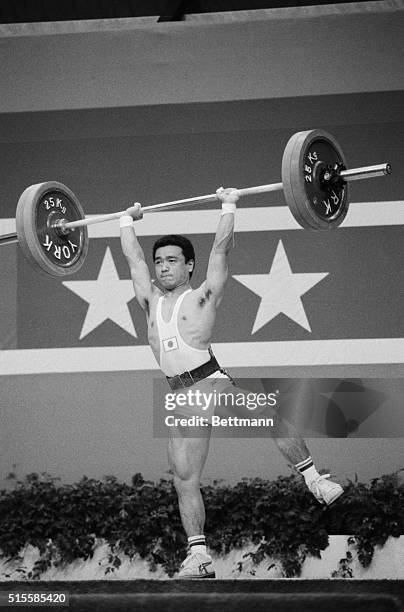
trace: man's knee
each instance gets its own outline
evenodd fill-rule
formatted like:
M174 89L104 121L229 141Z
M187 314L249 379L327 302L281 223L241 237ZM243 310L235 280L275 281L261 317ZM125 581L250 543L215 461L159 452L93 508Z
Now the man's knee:
M174 470L174 475L173 480L176 491L179 492L200 488L200 480L199 475L192 472L192 470L185 468L186 469Z

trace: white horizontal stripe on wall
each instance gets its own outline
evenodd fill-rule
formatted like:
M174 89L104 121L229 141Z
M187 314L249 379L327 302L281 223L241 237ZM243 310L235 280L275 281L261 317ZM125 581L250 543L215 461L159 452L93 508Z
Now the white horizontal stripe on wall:
M331 340L228 343L213 344L213 349L218 359L226 368L239 367L263 367L317 365L359 365L404 363L404 338L379 338L377 339L353 339ZM0 351L0 375L33 374L49 373L154 370L160 370L148 345L137 346L94 347L11 350Z
M139 236L148 236L175 233L194 234L206 234L215 233L219 218L219 211L211 210L175 210L146 214L142 221L137 222L136 231ZM351 203L347 215L340 228L404 225L404 199L403 201L367 202ZM303 229L294 218L288 207L284 206L239 208L236 214L236 231L252 232L257 231L275 231ZM116 220L89 226L89 237L96 238L119 237L119 224ZM0 219L0 234L15 233L15 219ZM98 215L88 215L92 217Z

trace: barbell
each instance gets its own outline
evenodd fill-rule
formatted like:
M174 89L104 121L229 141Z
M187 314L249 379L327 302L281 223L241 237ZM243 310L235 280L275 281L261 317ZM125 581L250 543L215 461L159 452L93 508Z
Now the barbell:
M283 190L286 202L298 223L304 228L317 230L332 229L340 225L346 216L349 204L348 195L348 185L350 181L382 176L391 173L391 166L387 163L351 169L347 169L344 155L335 138L323 130L317 129L295 133L287 142L282 159L282 182L238 189L238 196L245 196ZM0 236L0 245L18 242L24 255L34 268L54 277L74 274L82 267L87 255L89 243L87 226L119 218L127 212L123 211L87 218L77 197L67 186L55 181L32 185L26 188L19 198L16 211L16 233ZM167 209L214 202L220 199L214 194L200 196L142 207L143 214Z

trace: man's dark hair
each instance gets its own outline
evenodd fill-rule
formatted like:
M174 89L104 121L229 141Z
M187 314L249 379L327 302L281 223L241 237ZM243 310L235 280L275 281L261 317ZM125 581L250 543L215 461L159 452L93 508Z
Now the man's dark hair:
M155 259L155 254L157 250L162 247L169 246L177 246L181 248L186 262L187 264L190 260L194 261L195 266L195 253L194 248L190 240L185 237L181 235L165 235L160 238L154 243L153 248L153 262ZM192 277L193 269L190 273L190 278Z

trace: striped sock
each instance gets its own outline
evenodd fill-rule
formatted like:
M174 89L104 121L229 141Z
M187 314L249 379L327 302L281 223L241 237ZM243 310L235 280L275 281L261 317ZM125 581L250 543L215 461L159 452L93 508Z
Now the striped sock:
M311 455L309 457L295 465L296 469L302 474L305 479L306 483L310 482L316 479L319 475L316 469L312 460Z
M206 540L204 535L194 535L196 536L192 536L188 537L188 542L191 552L196 552L201 553L206 555L207 553L206 544Z

